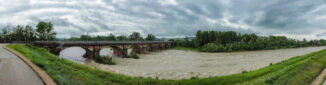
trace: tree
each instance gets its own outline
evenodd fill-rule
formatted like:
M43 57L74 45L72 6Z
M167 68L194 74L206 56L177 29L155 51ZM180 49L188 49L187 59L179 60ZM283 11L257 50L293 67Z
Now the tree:
M154 41L155 40L155 36L152 34L148 34L146 38L147 41Z
M199 47L203 45L202 41L202 37L201 32L199 29L196 33L196 39L195 37L196 43L196 47Z
M213 42L216 41L217 37L217 32L215 31L210 31L209 34L209 42Z
M15 27L13 33L15 34L11 34L15 36L15 38L14 36L15 41L21 41L26 40L23 38L25 38L24 34L25 36L24 31L24 27L20 25L18 25L17 27L16 25L16 29Z
M210 41L209 36L209 32L207 31L203 31L201 34L201 45L203 45L209 43L209 39Z
M88 35L80 35L80 40L86 41L91 40L91 37Z
M110 41L115 41L116 39L116 37L111 33L110 33L107 39Z
M129 39L125 36L123 35L122 35L121 35L117 37L117 40L120 41L125 41Z
M24 32L25 40L26 41L35 41L37 39L35 34L35 30L30 26L29 25L25 26L24 30L25 34Z
M56 35L56 32L53 31L53 24L49 22L47 23L42 21L37 24L37 29L36 30L39 40L54 40Z
M130 35L129 36L129 40L134 41L139 41L143 40L143 39L140 34L139 32L134 32Z
M0 33L0 43L5 42L3 40L3 36L1 32Z
M3 28L2 30L2 34L1 32L2 36L3 42L9 42L10 40L10 36L9 35L10 33L7 28Z
M68 40L73 41L78 41L80 39L76 37L72 37Z

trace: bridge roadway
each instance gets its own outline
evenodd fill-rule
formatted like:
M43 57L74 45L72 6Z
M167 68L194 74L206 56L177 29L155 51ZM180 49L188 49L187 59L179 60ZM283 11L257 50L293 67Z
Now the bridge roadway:
M128 48L132 48L132 51L139 53L139 54L148 52L149 51L153 51L162 50L170 47L175 46L176 42L170 41L34 41L36 42L32 42L32 44L42 47L46 48L49 51L55 54L59 55L60 51L66 48L74 46L78 46L86 50L86 54L85 57L93 58L99 55L99 51L103 48L107 46L111 46L109 47L113 48L114 54L117 56L128 57Z

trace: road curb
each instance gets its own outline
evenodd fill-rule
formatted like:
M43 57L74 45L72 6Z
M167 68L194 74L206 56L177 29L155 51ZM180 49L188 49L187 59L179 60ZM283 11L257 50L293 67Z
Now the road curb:
M14 54L24 61L27 65L28 63L28 66L32 68L34 72L36 72L38 76L42 79L44 84L47 85L57 85L55 81L47 74L47 72L40 68L36 65L33 63L27 58L23 55L7 47L7 45L3 46L3 48L4 48L10 52Z
M317 77L316 77L310 85L319 85L323 84L325 75L326 75L326 68L324 68L324 70L323 68Z

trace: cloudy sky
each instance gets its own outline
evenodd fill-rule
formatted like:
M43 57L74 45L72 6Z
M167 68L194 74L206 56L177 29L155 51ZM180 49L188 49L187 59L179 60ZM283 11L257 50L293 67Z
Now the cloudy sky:
M66 38L73 36L78 36L87 32L92 35L105 35L111 33L119 35L125 35L134 31L142 33L144 35L151 33L157 36L164 37L176 37L193 36L197 30L231 30L244 33L256 33L260 35L282 35L294 38L320 39L322 38L326 39L326 7L325 0L0 0L0 29L17 25L30 25L35 26L38 21L49 21L53 23L55 30L58 34L57 37Z

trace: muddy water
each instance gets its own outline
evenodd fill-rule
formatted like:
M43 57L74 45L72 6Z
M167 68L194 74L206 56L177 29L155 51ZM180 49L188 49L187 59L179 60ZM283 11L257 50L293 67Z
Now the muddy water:
M221 53L208 53L188 51L174 50L165 50L157 52L153 52L146 54L140 55L140 59L123 58L113 57L114 62L118 65L108 65L98 64L91 60L81 60L84 59L77 54L76 49L83 49L79 48L73 48L64 50L61 55L65 58L74 61L80 62L90 66L113 72L139 77L148 77L164 79L180 79L189 78L193 76L202 77L216 76L227 75L237 73L241 73L242 71L246 71L255 70L267 66L271 63L275 63L297 56L321 50L326 48L326 47L308 47L304 48L299 48L283 49L273 50L253 51L243 52ZM108 48L101 50L101 55L110 55L111 51L113 51ZM76 54L76 57L72 57L72 53ZM83 59L77 59L81 57Z

